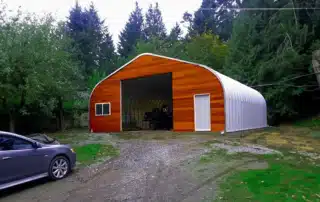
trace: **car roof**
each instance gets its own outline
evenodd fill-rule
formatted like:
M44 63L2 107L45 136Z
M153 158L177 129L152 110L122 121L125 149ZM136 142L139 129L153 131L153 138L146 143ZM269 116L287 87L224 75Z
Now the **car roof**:
M22 135L17 134L15 133L3 131L0 130L0 136L2 134L3 135L7 135L14 136L20 138L22 138L29 141L33 141L33 140L29 138Z

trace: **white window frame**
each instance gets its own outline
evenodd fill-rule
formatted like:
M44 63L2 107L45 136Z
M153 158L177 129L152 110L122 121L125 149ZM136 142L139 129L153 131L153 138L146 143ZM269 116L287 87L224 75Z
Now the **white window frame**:
M111 103L110 102L106 102L104 103L95 103L95 116L110 116L111 114ZM109 114L104 114L103 109L104 107L103 106L104 104L108 104L109 106ZM102 105L102 114L98 115L97 112L97 105Z

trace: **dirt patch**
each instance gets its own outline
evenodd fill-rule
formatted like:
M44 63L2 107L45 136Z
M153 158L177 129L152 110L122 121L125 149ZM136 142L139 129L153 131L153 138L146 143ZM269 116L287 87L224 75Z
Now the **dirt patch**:
M281 154L281 152L271 149L262 146L249 144L235 145L231 145L223 143L215 143L210 145L212 149L222 149L226 150L228 154L243 153L262 154Z
M162 131L125 131L127 132L115 133L111 133L110 135L117 138L124 140L132 140L136 139L143 140L164 140L162 141L168 140L170 141L174 139L186 139L184 140L195 139L199 138L202 140L206 139L209 140L215 137L219 137L220 135L219 133L207 132L182 132Z
M250 170L261 170L266 169L270 166L269 165L267 162L263 161L255 161L251 162L247 163L249 164L243 165L237 168L237 170L241 171Z
M285 126L281 126L283 127L275 128L269 132L268 131L262 132L252 133L247 135L239 140L239 142L246 143L255 143L268 146L269 147L279 148L293 150L298 151L311 152L315 152L315 153L319 152L320 144L320 139L313 137L316 132L309 128L304 128Z
M266 138L266 143L269 145L281 145L279 146L287 145L289 143L288 140L287 140L283 137L279 134L281 133L274 132L265 136Z

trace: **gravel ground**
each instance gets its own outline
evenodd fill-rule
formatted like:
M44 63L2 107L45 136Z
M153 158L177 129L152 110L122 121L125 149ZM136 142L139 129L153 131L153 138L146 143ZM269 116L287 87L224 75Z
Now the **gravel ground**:
M309 152L303 151L292 151L289 153L295 154L297 153L303 156L305 156L311 158L312 160L316 160L320 159L320 154L318 153Z
M212 136L191 136L187 137L162 140L144 140L140 139L122 140L109 136L105 136L108 138L97 138L101 141L111 143L120 148L120 156L105 162L101 164L97 164L77 170L65 179L54 182L49 182L46 180L42 180L10 189L2 193L0 192L3 196L0 201L7 202L51 201L56 202L70 201L78 202L95 201L97 202L106 201L179 201L190 202L206 200L211 201L215 197L217 186L216 182L219 178L232 171L241 168L245 169L254 168L266 168L265 163L258 162L254 159L239 159L232 161L226 161L222 158L208 164L199 164L200 156L211 150L200 143L206 142L211 139L212 141ZM248 146L232 145L231 141L230 144L212 144L213 147L226 149L232 152L246 152L250 151L259 152L272 152L267 149L257 146Z
M203 146L199 146L200 139L190 139L188 140L156 141L156 140L147 141L137 140L122 140L117 143L121 150L120 157L105 163L85 168L75 172L70 176L64 180L53 182L42 181L25 185L15 188L6 191L0 201L78 201L76 202L85 201L180 201L188 197L188 191L199 185L198 179L194 178L185 166L191 161L195 161L199 156L208 151Z

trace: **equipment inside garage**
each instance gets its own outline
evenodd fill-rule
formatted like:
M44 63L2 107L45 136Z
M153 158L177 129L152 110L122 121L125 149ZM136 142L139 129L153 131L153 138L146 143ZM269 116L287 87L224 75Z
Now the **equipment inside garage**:
M172 109L172 73L167 73L165 74L161 74L150 76L124 80L121 81L122 114L122 130L171 130L173 126Z

